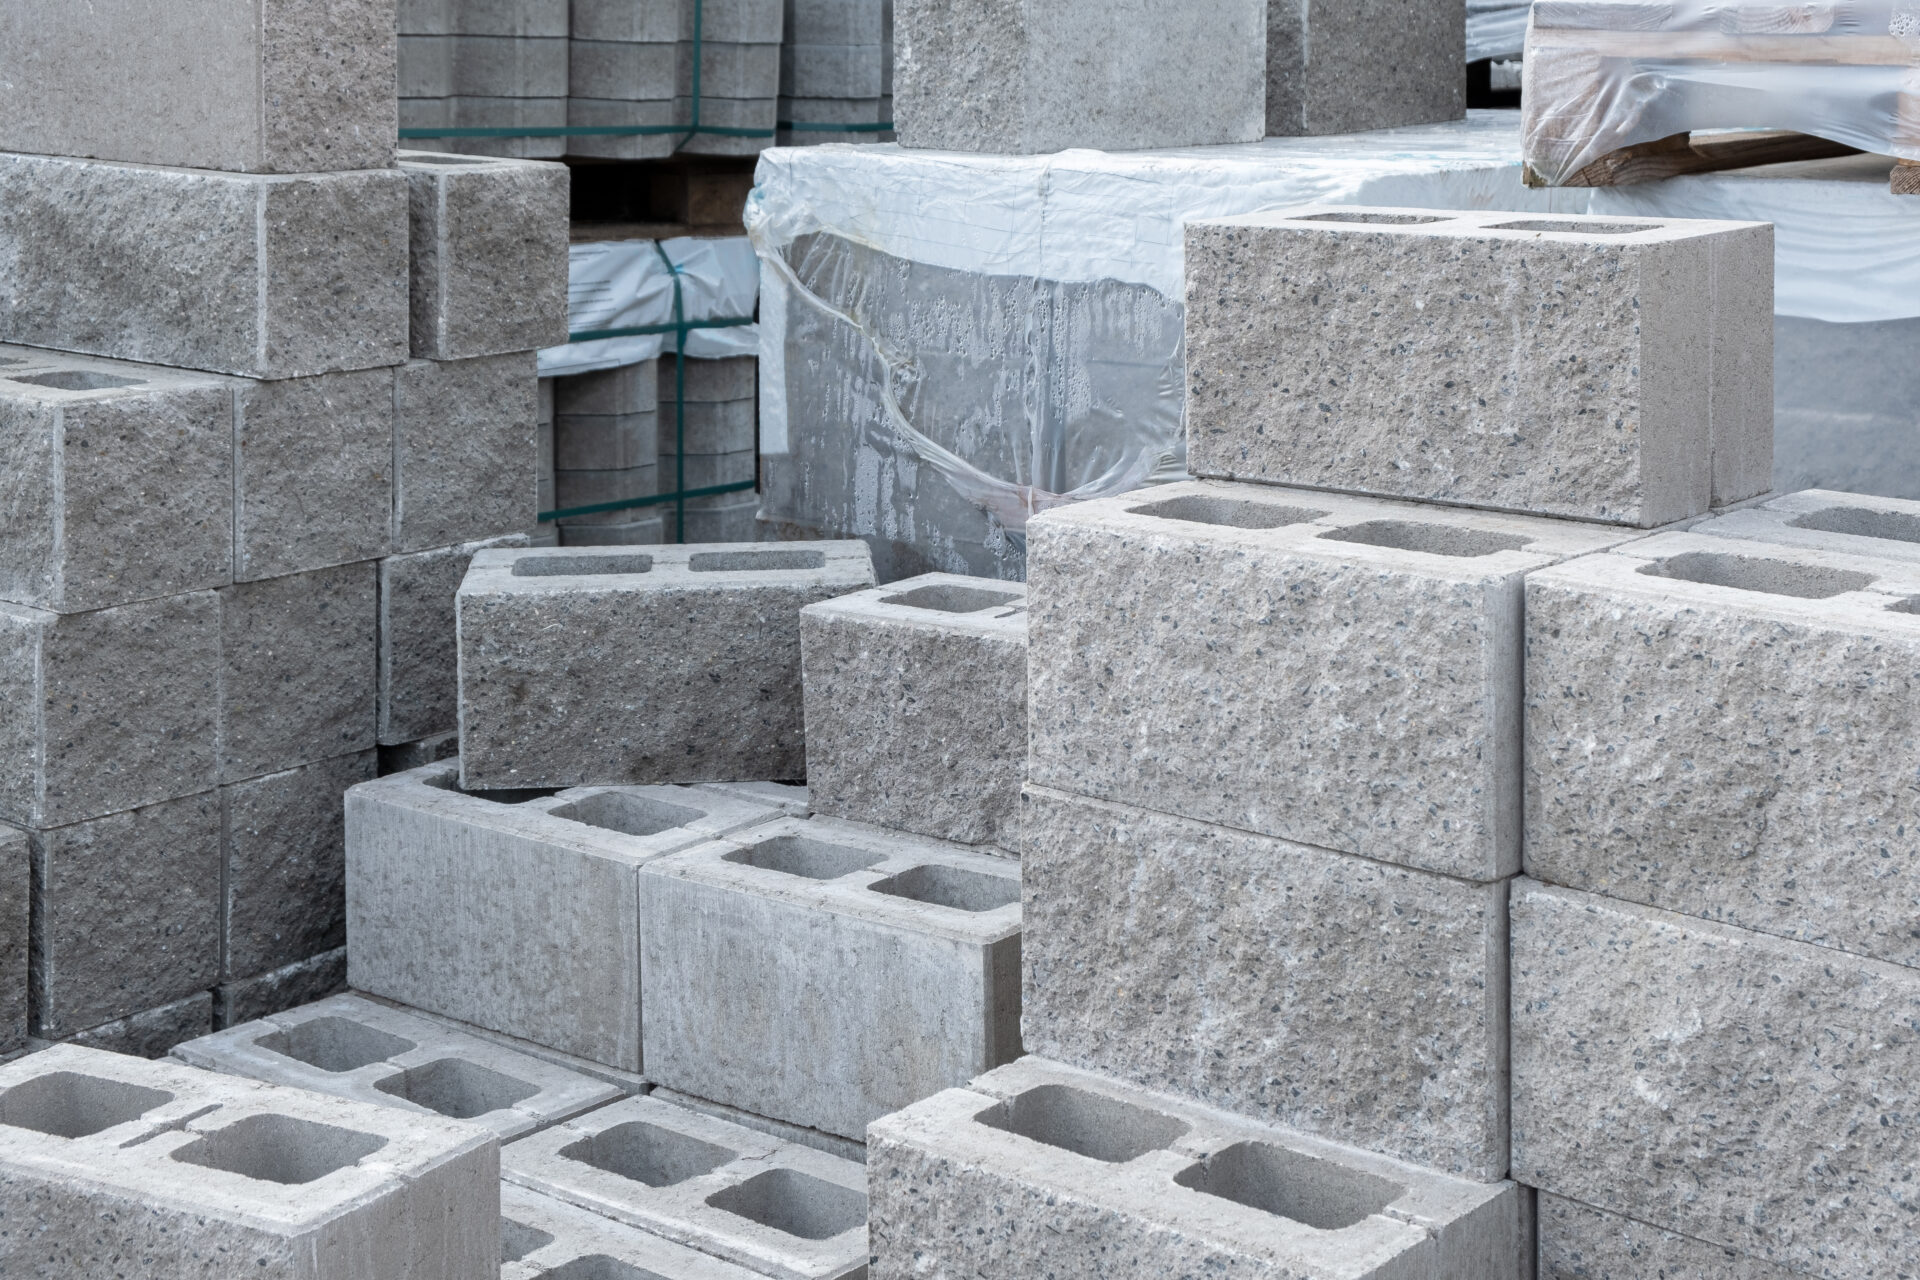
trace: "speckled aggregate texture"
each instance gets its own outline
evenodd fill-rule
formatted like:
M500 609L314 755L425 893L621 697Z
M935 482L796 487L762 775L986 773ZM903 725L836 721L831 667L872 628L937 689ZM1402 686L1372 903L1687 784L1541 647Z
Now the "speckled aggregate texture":
M1757 223L1560 217L1325 206L1191 224L1187 236L1187 366L1189 466L1198 475L1308 486L1651 527L1758 494L1771 482L1771 387L1772 229Z
M1267 132L1269 136L1319 135L1375 130L1465 117L1465 81L1459 71L1465 59L1465 8L1424 0L1269 0L1267 34Z
M31 853L27 833L0 825L0 1054L9 1052L23 1044L29 1026L29 956Z
M533 526L538 513L535 441L537 406L536 356L530 351L456 362L414 361L396 371L393 449L393 549L398 552L422 550L485 538Z
M1522 879L1513 892L1513 1176L1528 1185L1747 1254L1800 1274L1834 1277L1912 1277L1916 1272L1909 1183L1920 1151L1913 1098L1920 1072L1920 971Z
M213 1029L215 1000L212 992L199 992L192 996L91 1028L70 1036L64 1043L147 1059L161 1059L178 1043L207 1033Z
M413 743L444 733L457 734L458 718L457 654L455 643L455 596L474 554L482 549L526 546L526 534L515 535L387 558L380 561L378 739L384 745Z
M1537 1280L1788 1280L1797 1272L1554 1195L1541 1194L1538 1202L1539 1246Z

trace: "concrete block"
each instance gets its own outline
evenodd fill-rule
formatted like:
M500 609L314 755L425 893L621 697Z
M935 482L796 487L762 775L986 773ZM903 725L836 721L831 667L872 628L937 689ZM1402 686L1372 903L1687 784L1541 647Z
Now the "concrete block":
M570 31L575 41L615 41L641 43L673 43L681 38L682 4L675 2L636 5L626 0L573 0Z
M1019 1056L1020 865L956 846L836 821L787 819L648 862L640 872L641 967L645 976L644 1059L648 1076L667 1087L771 1118L855 1139L874 1119Z
M518 131L555 128L568 124L569 99L564 97L538 98L464 96L448 100L451 123L460 128L511 129ZM563 137L508 136L489 138L455 138L461 153L493 158L556 159L573 151L573 140Z
M151 1060L162 1058L181 1041L204 1035L211 1030L214 1004L213 993L201 992L181 1000L104 1024L73 1035L62 1043Z
M346 989L347 956L344 947L261 974L225 981L213 991L213 1031L308 1004L340 992Z
M565 166L471 156L402 151L397 160L410 192L412 354L419 358L452 360L538 349L566 342L569 205L569 176ZM466 104L460 112L463 127L471 116L480 128L481 107ZM564 98L557 117L546 124L566 124ZM522 122L504 119L503 128Z
M519 1141L503 1152L502 1176L509 1184L534 1190L778 1280L856 1280L867 1267L866 1171L859 1165L648 1098L630 1098Z
M789 817L807 817L811 812L808 786L773 782L703 783L698 789L718 792L772 807Z
M491 1133L435 1116L401 1116L396 1111L83 1048L60 1046L0 1066L0 1120L7 1138L0 1150L14 1229L0 1236L0 1268L55 1277L98 1277L121 1271L137 1256L140 1274L205 1277L212 1280L268 1275L304 1280L455 1280L487 1274L498 1265L498 1143Z
M570 42L569 91L573 97L619 101L671 101L678 87L677 66L680 46L673 40L650 42L576 39Z
M754 357L735 357L723 359L690 358L684 361L684 375L679 368L680 362L676 356L662 356L658 363L660 382L658 398L662 405L672 405L684 386L684 400L689 403L711 403L755 400L758 392L758 360Z
M858 1163L865 1163L865 1137L850 1138L767 1117L663 1087L652 1087L646 1095L672 1105L707 1115L789 1142L819 1150Z
M566 102L565 123L573 127L620 128L660 128L684 124L689 117L679 112L674 100L593 99L574 97ZM567 140L567 153L571 156L629 160L657 159L672 155L682 134L664 132L642 135L576 136Z
M452 735L402 767L413 768L457 754L458 696L456 665L454 598L474 554L483 549L525 546L526 535L515 535L390 557L379 564L378 684L377 737L384 747Z
M649 410L630 414L608 415L563 414L558 416L554 426L554 458L557 471L622 471L634 468L651 468L656 465L660 449L657 411Z
M172 1057L195 1067L401 1110L468 1121L509 1141L625 1096L622 1090L408 1012L352 995L338 996L237 1026L174 1047Z
M777 123L777 99L771 88L765 97L729 98L702 96L699 109L703 130L678 148L681 154L701 155L754 156L772 146ZM684 92L674 100L673 120L687 121L692 119L694 106L692 98ZM751 130L753 134L731 136L707 131L712 129Z
M399 35L397 70L400 99L444 99L455 95L454 50L457 37L443 34L412 35L404 33Z
M0 605L0 819L22 826L58 826L212 789L215 783L215 732L221 644L218 600L215 592L204 591L65 616L20 606Z
M1269 0L1267 27L1267 135L1272 136L1321 135L1364 131L1458 119L1465 116L1466 22L1464 6L1401 0Z
M1919 745L1910 709L1920 685L1920 563L1691 533L1659 535L1545 572L1527 583L1526 858L1529 874L1552 882L1906 965L1920 965L1920 943L1910 923L1920 907L1920 873L1911 865L1920 846L1920 808L1905 761Z
M494 536L530 526L538 516L535 438L537 410L536 356L530 351L455 362L415 360L397 371L394 403L392 545L397 552L416 551Z
M407 352L406 180L392 169L266 177L0 153L0 340L149 363L276 379L398 364Z
M1640 1280L1644 1277L1684 1277L1688 1280L1788 1280L1800 1274L1729 1250L1550 1194L1539 1195L1539 1237L1538 1280Z
M780 91L782 45L780 41L751 43L703 39L701 47L701 95L725 99L766 99L775 97ZM691 41L676 44L676 83L681 96L691 93L693 62Z
M366 783L347 793L347 945L354 988L632 1072L641 1070L641 1003L637 867L653 858L773 818L774 810L727 794L688 788L589 788L557 793L535 791L461 792L457 764L447 763Z
M1028 1049L1037 1054L1209 1105L1481 1181L1503 1178L1508 1164L1506 885L1471 883L1127 807L1029 788L1023 866L1027 920L1022 1028Z
M1513 890L1513 1154L1515 1178L1539 1189L1745 1254L1796 1273L1859 1276L1895 1274L1912 1260L1905 1187L1920 1149L1909 1100L1920 1077L1920 1044L1902 1030L1920 1018L1920 971L1521 879Z
M788 43L781 48L780 80L781 92L785 96L801 98L872 99L876 102L883 89L884 58L881 46L877 42L865 45Z
M453 87L455 95L512 98L564 98L569 90L569 42L565 37L487 36L463 34L450 37Z
M232 576L232 393L228 379L16 347L0 347L0 509L8 511L7 537L0 541L0 599L61 612L75 612L222 585Z
M554 410L557 415L602 417L644 413L656 410L659 404L659 361L650 360L617 368L554 379Z
M644 555L611 548L479 552L457 597L460 660L462 784L470 788L799 778L805 768L800 679L799 610L808 604L874 585L870 553L862 541L826 541L746 551L705 545L665 547ZM608 671L629 673L609 683Z
M1467 879L1492 881L1519 866L1522 579L1562 559L1599 550L1627 536L1598 526L1257 486L1194 482L1048 512L1029 525L1031 780L1037 784Z
M872 1277L893 1280L915 1275L1096 1276L1125 1280L1212 1274L1292 1280L1370 1280L1389 1277L1514 1280L1521 1276L1520 1189L1510 1183L1481 1184L1248 1121L1033 1057L876 1122L869 1134Z
M0 826L0 1053L12 1053L25 1043L29 1026L29 973L30 955L31 853L27 832Z
M457 34L538 37L563 37L568 34L569 10L568 0L457 0L449 6L450 30Z
M807 607L801 617L808 779L814 808L823 814L970 844L990 843L1018 850L1020 790L1027 766L1026 591L1022 584L934 573Z
M658 493L661 482L657 465L645 465L619 470L555 471L555 510L565 512L653 496ZM556 522L563 528L598 525L623 525L651 517L654 513L646 507L620 507L612 510L559 516Z
M653 1085L644 1075L568 1054L550 1047L431 1012L368 996L375 1001L434 1022L443 1023L464 1034L501 1045L515 1052L560 1066L571 1072L616 1085L627 1097L651 1093Z
M1771 484L1771 388L1772 228L1756 223L1309 207L1191 224L1187 241L1187 370L1190 467L1199 475L1341 490L1651 527L1759 494ZM1735 381L1754 394L1720 394Z
M1827 490L1804 490L1724 514L1688 527L1688 532L1801 548L1920 564L1920 502Z
M685 449L689 454L753 452L757 450L757 403L752 398L717 402L688 401L679 413L669 404L659 418L659 454L671 456L680 451L681 441L675 435L683 430Z
M309 0L258 0L238 8L224 0L189 0L160 7L138 0L50 6L17 0L0 8L0 46L18 51L0 85L0 150L207 169L300 174L387 167L397 138L394 94L396 55L393 4L377 0L313 3Z
M882 0L784 0L785 36L790 43L818 45L861 45L883 46L890 43L889 17L883 15L883 9L890 10L890 3L883 5Z
M656 1277L660 1280L755 1280L755 1273L532 1190L507 1183L501 1187L501 1280L535 1280L539 1277L569 1278L602 1275L618 1280L624 1276Z
M375 777L376 753L367 750L222 787L225 818L225 869L221 911L223 979L259 975L339 948L345 944L345 869L344 796L348 788Z
M375 745L378 595L375 565L363 563L235 585L219 590L221 666L219 717L221 782L233 782L291 768L313 760L369 750Z
M761 503L761 495L753 490L710 497L689 499L685 503L685 540L690 543L741 543L778 540L766 535L766 527L758 519ZM673 503L662 507L668 540L677 539L678 514Z
M753 450L723 454L688 454L679 456L663 455L659 461L662 488L696 490L736 484L753 484L758 479L758 456Z
M630 520L615 524L569 524L561 527L558 541L550 545L573 547L613 546L646 546L659 545L665 541L663 518L657 514L636 520Z

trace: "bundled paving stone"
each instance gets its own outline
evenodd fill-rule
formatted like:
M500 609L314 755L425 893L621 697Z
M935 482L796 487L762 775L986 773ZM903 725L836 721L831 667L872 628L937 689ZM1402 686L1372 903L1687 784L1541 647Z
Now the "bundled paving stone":
M873 126L891 123L892 62L892 0L786 0L785 42L781 50L779 118L783 127L778 139L781 146L879 141L891 137ZM807 126L855 125L867 127L840 130Z
M569 0L402 0L399 6L399 123L401 128L560 129L567 125ZM427 140L414 144L428 150L452 150L504 157L555 158L567 153L566 138L492 137Z
M659 481L662 493L758 481L757 358L685 359L683 379L673 355L659 360ZM744 489L738 492L689 499L685 501L686 542L749 542L762 540L758 492ZM680 504L664 504L660 509L666 538L674 541Z
M553 445L556 510L566 510L649 497L659 492L657 372L654 360L610 370L556 379ZM635 545L661 542L661 518L657 508L629 507L558 519L566 545Z

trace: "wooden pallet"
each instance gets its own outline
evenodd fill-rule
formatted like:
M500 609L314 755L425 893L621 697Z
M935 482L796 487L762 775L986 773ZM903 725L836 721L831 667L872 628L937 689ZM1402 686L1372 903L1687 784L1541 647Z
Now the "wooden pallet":
M1861 154L1860 149L1810 135L1789 131L1684 133L1619 149L1583 167L1559 185L1570 187L1605 187L1624 186L1692 174L1702 174L1772 164L1833 158ZM1894 161L1889 187L1896 194L1920 194L1920 161ZM1530 165L1523 175L1529 187L1550 186Z

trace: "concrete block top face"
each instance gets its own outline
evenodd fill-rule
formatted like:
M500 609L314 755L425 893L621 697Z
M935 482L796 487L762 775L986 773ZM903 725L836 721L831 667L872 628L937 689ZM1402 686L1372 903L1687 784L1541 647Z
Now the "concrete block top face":
M392 0L187 0L158 7L144 0L99 0L83 5L46 5L16 0L0 7L0 46L17 51L0 86L0 150L207 169L268 173L305 173L389 167L397 128L395 37Z
M881 1237L898 1228L891 1214L925 1214L906 1199L922 1193L968 1221L951 1234L982 1235L974 1201L1002 1206L988 1217L1038 1212L1061 1234L1112 1249L1116 1238L1139 1242L1144 1256L1126 1269L1083 1273L1134 1276L1198 1273L1157 1266L1201 1249L1213 1268L1232 1258L1228 1274L1342 1280L1421 1275L1516 1277L1519 1190L1511 1183L1475 1183L1284 1129L1257 1124L1032 1056L875 1122L869 1133L869 1166L876 1195L874 1254L919 1247ZM937 1233L923 1244L936 1254L945 1243Z
M516 598L580 595L611 601L621 596L693 592L731 592L786 587L805 589L844 586L848 592L872 586L871 556L865 542L850 540L744 546L740 544L688 544L679 546L539 548L485 550L477 553L458 594L464 600L484 596Z
M811 605L803 609L803 617L885 626L895 626L997 639L1025 648L1027 591L1023 583L934 572Z
M774 807L787 817L807 817L810 812L809 788L805 785L773 782L701 783L696 789L714 791Z
M716 1280L757 1280L753 1272L548 1195L506 1182L501 1187L501 1280L537 1280L538 1276L566 1280Z
M625 1096L625 1090L416 1015L352 995L340 995L177 1045L171 1056L196 1067L423 1114L435 1114L480 1125L507 1141Z
M1768 450L1746 420L1758 408L1716 379L1720 363L1758 378L1771 369L1771 292L1734 286L1743 259L1771 259L1771 227L1755 223L1310 206L1188 224L1186 328L1190 467L1195 473L1649 527L1704 513L1713 504L1753 495L1716 493L1716 474L1743 475L1753 468L1715 451Z
M1261 486L1192 481L1048 512L1029 525L1029 778L1037 784L1478 881L1511 875L1519 864L1521 585L1524 575L1630 536L1602 526Z
M855 1280L867 1266L866 1170L858 1164L644 1096L621 1101L517 1142L503 1152L502 1175L507 1183L534 1190L778 1280Z
M1825 490L1803 490L1689 526L1687 532L1920 564L1920 502Z

